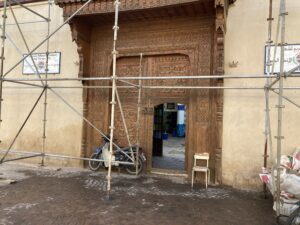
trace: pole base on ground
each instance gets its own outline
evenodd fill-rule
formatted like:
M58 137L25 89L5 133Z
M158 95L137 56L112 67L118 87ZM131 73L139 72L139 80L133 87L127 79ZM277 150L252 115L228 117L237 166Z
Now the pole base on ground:
M107 191L107 192L105 200L107 201L111 201L112 199L110 193L110 191Z

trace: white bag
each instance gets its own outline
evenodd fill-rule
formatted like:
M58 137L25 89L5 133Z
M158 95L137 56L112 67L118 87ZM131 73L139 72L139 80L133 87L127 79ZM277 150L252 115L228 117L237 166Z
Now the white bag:
M300 170L300 149L296 149L293 155L293 158L292 169L298 171Z
M293 161L292 157L291 157L287 155L282 155L280 161L281 166L288 169L292 169L292 165Z
M280 203L280 215L289 216L298 208L300 207L297 204L284 201ZM273 210L276 211L276 202L274 202L273 206Z
M280 177L281 186L281 190L285 191L286 192L294 195L296 197L294 198L300 199L300 177L296 175L292 174L283 173Z

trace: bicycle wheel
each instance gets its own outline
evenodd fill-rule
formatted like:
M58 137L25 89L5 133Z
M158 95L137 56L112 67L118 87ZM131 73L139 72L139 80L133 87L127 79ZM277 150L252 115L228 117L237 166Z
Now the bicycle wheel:
M97 171L100 167L102 164L102 162L96 161L89 161L89 168L93 171ZM101 154L97 155L96 153L93 153L90 158L93 159L99 159L101 158Z
M134 165L127 165L126 168L126 170L129 174L134 175L136 174L136 166ZM139 175L142 171L144 166L144 163L142 159L141 158L140 156L138 159L138 173Z

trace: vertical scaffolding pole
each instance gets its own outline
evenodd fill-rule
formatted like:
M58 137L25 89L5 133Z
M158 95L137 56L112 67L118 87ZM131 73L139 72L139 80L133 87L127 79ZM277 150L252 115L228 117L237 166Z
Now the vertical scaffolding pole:
M284 50L285 46L285 18L287 14L286 9L286 2L285 0L281 0L280 6L281 28L281 37L280 50L281 48L280 57L280 65L279 84L278 105L277 104L278 112L277 138L277 163L276 190L276 210L277 216L280 216L280 163L281 155L282 139L284 138L282 135L282 112L284 107L283 102L283 89L284 67L284 58L285 54Z
M28 44L21 28L15 14L13 9L10 4L9 2L9 7L11 12L16 25L23 41L27 51L30 52L30 50ZM44 83L41 78L40 73L36 64L36 63L33 58L32 54L29 55L29 56L35 69L35 73L43 86L45 86Z
M48 92L47 87L48 89L48 83L47 78L48 80L49 64L49 39L50 29L51 5L51 0L48 0L48 11L47 30L47 35L46 52L46 60L45 77L46 79L45 84L46 90L45 88L44 97L44 104L43 123L43 127L42 146L42 155L41 166L44 166L44 158L46 142L46 131L47 113L47 104Z
M43 90L36 101L35 102L29 113L19 129L13 140L6 151L5 152L3 156L0 161L0 164L4 161L9 152L15 143L21 132L25 126L35 109L39 102L41 98L42 97L45 90L45 87Z
M139 123L140 119L141 99L141 92L142 88L141 83L141 79L139 79L138 88L138 102L137 113L136 130L136 140L137 140L136 144L137 148L136 153L136 176L138 175L139 157L139 148L140 144L139 140L140 122ZM140 56L139 73L139 77L142 77L142 65L143 55L141 52Z
M273 20L274 20L272 15L273 5L273 0L269 0L269 15L267 20L268 22L268 30L267 51L267 56L268 54L267 63L267 78L265 82L265 139L264 160L264 167L266 168L268 165L267 161L268 155L268 148L269 150L270 157L270 161L271 167L273 164L273 152L272 137L271 133L270 114L269 94L270 90L269 88L271 81L271 80L270 76L272 68L270 67L274 64L271 64L271 46L273 42L272 41L272 26ZM263 188L265 196L266 197L267 188L265 183L264 182ZM272 184L273 188L275 186L274 179L272 179L273 185ZM273 177L274 174L273 167L271 171Z
M5 44L6 34L5 36L7 13L7 0L4 0L3 2L3 6L2 23L2 27L1 44L1 54L0 75L1 79L0 80L0 124L1 126L2 118L2 106L3 96L2 98L3 90L3 80L2 80L4 73L4 62L5 48Z
M127 140L130 150L132 159L133 163L135 161L132 147L130 139L128 130L126 122L124 113L121 101L119 95L117 87L116 88L116 95L118 104L120 111L123 124Z
M109 149L110 153L109 158L108 164L109 163L107 179L107 195L108 199L110 198L111 182L111 174L112 162L113 148L114 128L115 105L116 103L115 99L116 95L116 68L117 54L118 54L116 50L117 36L119 27L118 26L118 19L119 7L120 3L119 0L115 0L115 20L113 28L114 32L113 43L113 48L112 55L113 59L112 84L112 89L111 110L111 120L109 130L110 128L110 142Z

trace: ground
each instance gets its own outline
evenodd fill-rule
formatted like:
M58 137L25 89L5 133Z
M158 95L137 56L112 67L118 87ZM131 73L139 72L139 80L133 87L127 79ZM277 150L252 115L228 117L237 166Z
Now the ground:
M186 224L199 225L276 225L271 200L262 198L261 193L240 191L225 187L210 187L206 192L202 185L196 185L193 191L190 186L183 178L176 178L160 177L156 175L145 174L137 178L126 174L116 172L113 174L111 200L106 199L105 183L106 170L95 173L87 170L66 168L58 169L46 167L42 168L11 164L1 164L0 169L1 176L16 179L17 183L0 187L0 225L54 225L58 224L83 225L106 224L113 225L138 224L149 225L163 224L182 225Z
M185 156L185 138L182 138L169 136L167 140L163 140L163 157L155 156L152 158L153 164L153 168L159 168L175 170L184 170Z

